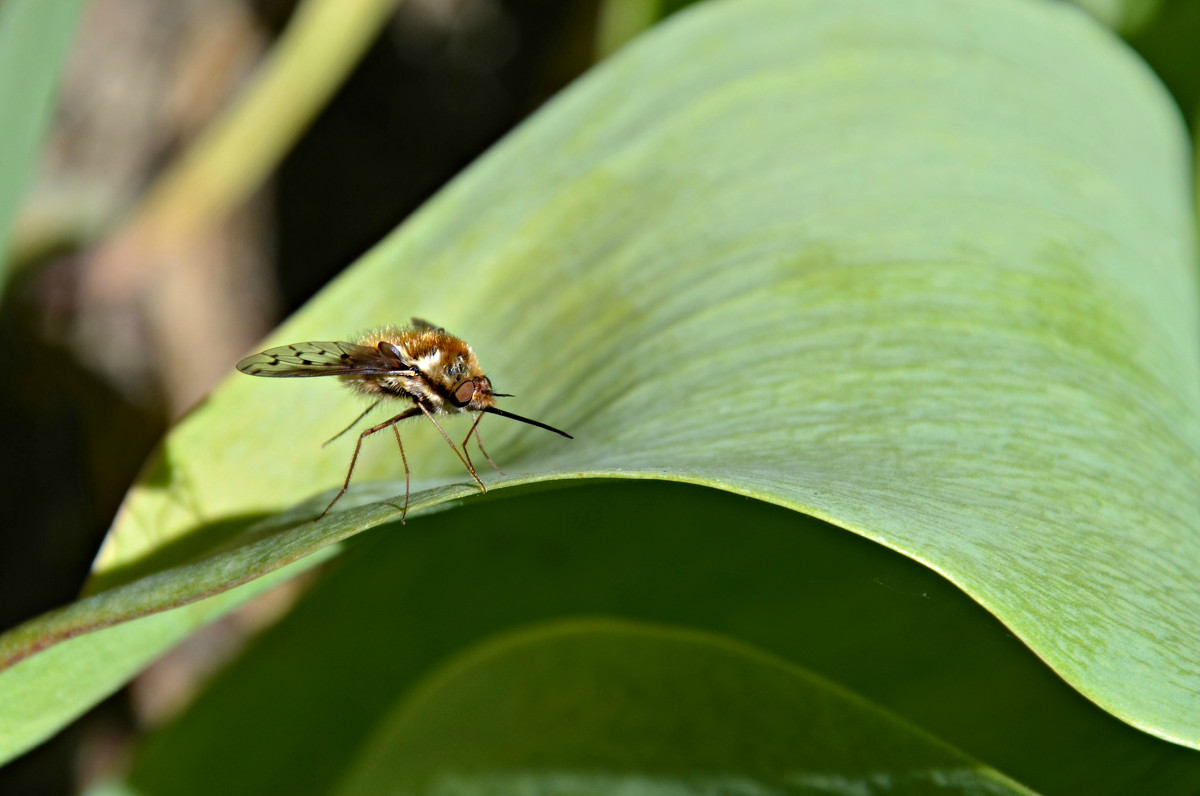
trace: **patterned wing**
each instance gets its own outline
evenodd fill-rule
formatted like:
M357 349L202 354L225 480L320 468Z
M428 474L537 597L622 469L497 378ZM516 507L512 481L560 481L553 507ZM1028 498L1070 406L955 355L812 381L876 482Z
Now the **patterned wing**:
M241 360L237 365L238 370L249 375L268 377L306 377L348 375L392 374L407 372L408 368L399 360L382 354L379 349L347 342L303 342L272 348Z

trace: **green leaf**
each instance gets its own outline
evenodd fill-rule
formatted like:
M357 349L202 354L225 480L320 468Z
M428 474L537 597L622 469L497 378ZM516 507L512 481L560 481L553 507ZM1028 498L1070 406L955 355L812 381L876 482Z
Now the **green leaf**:
M530 624L590 614L669 624L735 637L837 683L1042 793L1192 795L1200 789L1200 755L1137 731L1096 708L1053 674L997 621L935 572L872 542L789 510L712 489L652 482L607 481L554 490L505 490L424 523L391 524L360 536L293 610L211 683L179 720L144 739L128 779L129 792L145 796L251 796L271 791L303 796L326 794L346 775L391 709L436 667L485 638Z
M1200 108L1200 73L1194 67L1194 45L1200 38L1200 2L1195 0L1167 3L1152 23L1137 31L1130 42L1171 92L1186 117L1191 120L1193 130L1200 129L1200 119L1196 116Z
M28 181L34 171L43 136L50 120L60 72L73 35L82 0L6 0L0 7L0 141L4 142L0 149L0 291L4 287L3 273L12 227Z
M114 618L108 627L88 628L87 636L54 638L36 658L8 667L0 675L0 760L6 761L49 737L88 707L107 697L122 682L132 678L161 653L203 625L324 558L324 554L275 571L255 581L168 612L153 613L127 622Z
M1071 0L1076 4L1086 10L1112 29L1126 36L1139 33L1153 22L1162 9L1163 0Z
M271 342L338 338L361 327L420 314L471 340L497 387L521 395L504 406L575 433L574 443L516 423L485 422L489 448L511 475L486 476L491 487L577 477L672 479L727 489L826 519L933 567L991 611L1069 683L1110 712L1162 738L1200 746L1200 532L1200 343L1186 139L1177 114L1154 77L1112 36L1076 8L1023 1L747 0L699 5L636 40L524 125L284 326ZM273 524L223 537L219 550L196 530L229 518L271 514L341 482L353 440L319 448L358 408L328 379L283 383L237 376L174 430L158 463L130 495L98 561L93 597L0 640L0 659L12 660L71 632L180 603L266 572L399 513L396 481L380 486L393 497L308 523L330 491ZM406 450L420 480L415 509L464 498L474 491L435 431L407 425ZM384 440L360 463L359 480L397 476L397 456ZM213 551L173 571L183 549Z
M596 51L599 56L607 56L645 29L701 0L603 0L597 20ZM1162 0L1069 0L1086 10L1102 23L1125 36L1141 34L1156 21L1162 8Z
M723 637L626 622L585 620L555 623L503 636L461 656L433 674L388 716L337 794L629 793L821 792L835 782L842 790L886 788L901 792L1026 793L1025 789L812 674Z
M669 13L661 0L607 0L601 3L597 19L595 47L597 57L606 57L615 51L640 32L654 24Z

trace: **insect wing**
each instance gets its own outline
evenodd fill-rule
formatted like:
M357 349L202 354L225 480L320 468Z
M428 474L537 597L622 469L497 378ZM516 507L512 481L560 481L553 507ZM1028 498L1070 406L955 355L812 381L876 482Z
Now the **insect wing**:
M385 358L377 349L348 342L303 342L272 348L241 360L237 365L238 370L249 375L268 377L307 377L364 374L389 374L404 372L403 366L398 367L396 362Z
M441 333L445 333L445 329L434 324L424 319L416 317L412 317L410 320L412 328L418 331L432 331Z

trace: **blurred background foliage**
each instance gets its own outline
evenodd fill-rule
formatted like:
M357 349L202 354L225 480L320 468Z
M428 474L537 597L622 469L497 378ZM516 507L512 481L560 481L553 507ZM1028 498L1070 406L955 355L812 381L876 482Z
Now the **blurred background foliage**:
M146 264L138 274L103 274L103 253L145 193L242 88L296 13L296 2L93 0L85 3L61 84L55 117L13 235L8 279L0 312L0 339L15 359L0 382L0 489L9 511L0 536L0 626L4 629L75 598L126 488L169 423L213 386L262 335L379 239L505 132L590 65L597 5L549 0L413 0L383 18L351 72L265 183L189 252L188 262L164 281ZM140 715L136 686L105 703L55 740L0 770L0 793L68 793L103 765ZM243 617L229 621L146 680L143 693L168 696L173 683L226 657L231 640L259 621ZM165 344L174 338L189 351L180 359Z
M156 228L186 159L261 67L299 10L293 0L88 0L82 11L39 162L10 238L8 271L0 305L0 343L12 359L0 384L0 489L7 516L0 532L0 631L74 598L124 492L163 431L226 374L232 362L542 102L637 32L689 4L681 0L417 0L359 5L372 24L345 35L334 81L291 121L298 140L280 139L278 166L222 197L194 225L167 270ZM808 520L803 545L773 519L784 510L756 504L765 549L820 562L803 585L774 594L757 593L786 579L756 578L771 560L735 561L748 552L720 535L720 517L743 499L704 492L662 501L662 511L695 512L693 527L710 540L605 536L594 515L626 486L591 487L552 499L587 532L568 543L547 527L519 539L473 527L469 508L453 512L433 536L391 540L370 566L414 570L366 603L382 608L444 590L451 605L455 584L421 582L419 574L456 571L464 583L506 574L492 589L528 592L511 616L482 616L458 638L438 636L456 624L431 616L410 634L372 635L378 617L330 609L365 597L337 576L342 560L317 587L327 593L276 624L315 577L275 590L185 643L132 684L42 746L0 770L0 793L71 793L126 767L137 732L166 725L251 637L270 627L253 652L215 680L211 700L149 744L134 781L149 792L218 792L224 777L253 777L183 755L196 739L220 735L221 705L315 684L274 678L297 633L316 631L338 655L288 676L299 678L348 666L336 704L382 715L421 672L478 635L537 620L651 604L667 606L646 620L685 623L716 615L713 625L815 669L844 672L843 683L884 702L905 703L902 684L957 672L949 687L967 692L996 677L993 694L1026 693L1028 704L997 703L995 725L964 730L1002 771L1018 770L1056 792L1088 778L1118 793L1121 756L1136 746L1164 780L1160 792L1200 792L1186 754L1103 717L1096 732L1097 709L1064 687L992 619L936 575L856 537ZM1122 35L1162 79L1194 131L1200 109L1200 0L1079 0L1079 4ZM865 662L877 653L867 649L794 648L798 636L778 637L778 629L857 622L872 615L894 661L887 677ZM1050 702L1057 706L1038 743L1063 746L1062 755L1031 772L1003 726L1027 727ZM722 591L795 613L787 622L752 625L761 614L729 603L704 607L713 559L723 561ZM348 693L367 679L353 676L355 660L399 662L391 675L397 693ZM943 610L970 616L919 627L895 603L925 599L932 590L944 596ZM838 545L851 545L881 586L874 596L846 588ZM510 555L523 544L533 559L554 562L552 578L489 565L483 556ZM949 696L944 705L908 704L932 730L960 723ZM630 564L617 595L588 597L589 580ZM453 563L412 565L448 554L456 534L473 537L455 547ZM380 656L355 656L354 643L386 644ZM261 712L263 737L287 717ZM425 638L431 650L412 650L405 641ZM313 742L338 741L335 724ZM287 792L322 792L318 780ZM519 513L519 497L493 508ZM482 551L478 563L460 559L470 548Z

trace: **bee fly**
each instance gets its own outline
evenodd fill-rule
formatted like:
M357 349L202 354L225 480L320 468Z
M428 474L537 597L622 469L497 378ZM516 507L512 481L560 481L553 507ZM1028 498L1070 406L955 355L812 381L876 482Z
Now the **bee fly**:
M478 427L484 413L498 415L542 428L572 439L571 435L549 425L496 408L495 398L513 396L495 392L468 343L426 321L413 317L409 328L388 327L369 333L357 342L304 342L272 348L241 360L236 366L243 374L266 377L302 377L335 376L352 389L375 401L346 428L324 444L328 444L349 431L380 403L391 398L410 401L415 405L391 418L360 433L342 489L316 519L323 518L346 492L364 439L390 427L395 434L405 471L406 489L402 523L409 504L409 469L397 425L402 420L424 414L434 425L471 474L481 491L487 492L469 456L468 443L473 433L481 452L498 472L502 472L483 447ZM475 419L462 443L461 453L434 416L475 412Z

